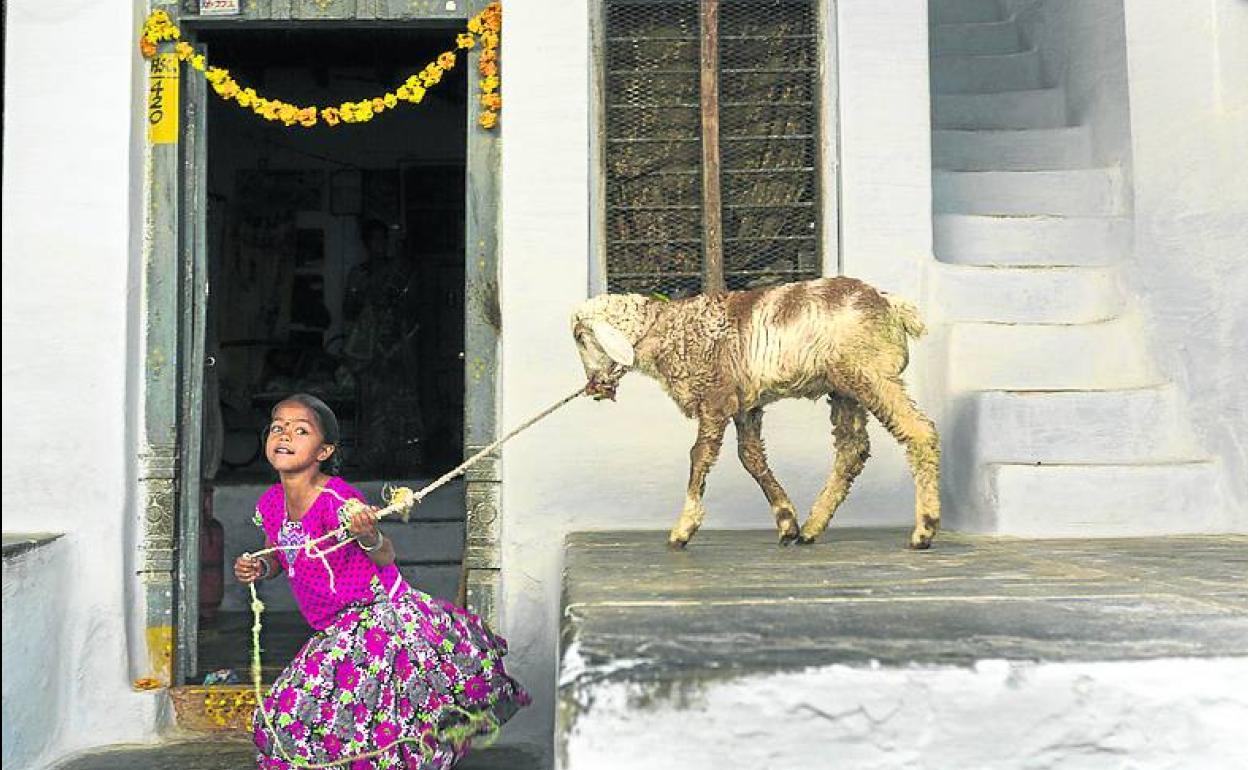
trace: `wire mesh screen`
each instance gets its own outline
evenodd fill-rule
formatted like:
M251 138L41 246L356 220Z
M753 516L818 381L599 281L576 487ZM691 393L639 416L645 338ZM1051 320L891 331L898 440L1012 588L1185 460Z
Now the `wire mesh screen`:
M720 8L720 131L725 280L729 289L748 288L816 277L820 274L818 212L818 52L816 0L722 0Z
M701 292L703 252L702 126L700 83L700 0L606 0L604 60L607 290L652 293L676 298ZM724 267L728 288L747 288L818 276L820 271L818 220L817 26L815 12L818 0L721 0L719 15L719 124Z
M660 0L644 2L616 0L605 5L605 77L606 235L608 290L615 292L656 293L675 298L697 293L701 287L702 239L701 125L699 99L699 13L697 0Z

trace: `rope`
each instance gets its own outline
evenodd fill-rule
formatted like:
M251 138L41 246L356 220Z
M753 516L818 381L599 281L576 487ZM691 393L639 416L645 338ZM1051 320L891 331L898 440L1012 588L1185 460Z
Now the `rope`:
M249 585L253 617L251 675L257 706L273 739L274 747L288 764L310 770L325 770L359 760L366 760L379 756L404 743L419 743L425 760L433 750L423 739L427 736L401 738L383 748L321 764L312 764L299 757L292 757L287 753L263 703L261 646L262 616L265 606L259 597L253 580ZM378 518L398 514L406 518L412 508L434 491L454 479L509 440L585 393L584 388L579 388L540 412L418 491L403 487L393 490L386 506L375 512ZM441 738L450 740L457 750L488 726L487 746L494 739L500 726L494 716L487 712L473 713L453 705L452 709L466 718L465 724L450 726L438 731ZM334 573L327 559L328 555L354 541L355 537L346 538L323 551L318 545L324 541L341 536L349 531L345 524L303 545L272 547L243 555L250 558L280 551L301 550L308 556L319 559L329 573L331 590L335 590ZM364 505L357 500L346 500L340 511L340 519L352 513L352 504Z

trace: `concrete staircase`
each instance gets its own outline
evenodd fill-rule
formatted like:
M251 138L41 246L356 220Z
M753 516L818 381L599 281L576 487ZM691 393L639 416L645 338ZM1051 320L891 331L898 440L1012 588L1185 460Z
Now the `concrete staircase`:
M1132 231L1122 170L1096 165L1089 126L1070 124L1063 85L1044 82L1041 54L1028 46L1014 20L1006 17L998 0L930 0L934 246L936 256L931 305L944 315L949 371L947 387L955 405L943 424L950 525L963 529L1036 536L1215 532L1221 523L1218 468L1201 453L1190 432L1178 392L1156 370L1144 347L1141 323L1124 292L1118 265L1129 252Z

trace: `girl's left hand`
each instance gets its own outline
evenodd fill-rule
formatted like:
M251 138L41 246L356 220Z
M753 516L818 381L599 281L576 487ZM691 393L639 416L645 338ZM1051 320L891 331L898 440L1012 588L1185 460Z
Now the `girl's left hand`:
M348 525L349 532L357 538L369 543L375 543L379 536L377 525L378 517L376 513L379 509L375 506L368 507L354 513Z

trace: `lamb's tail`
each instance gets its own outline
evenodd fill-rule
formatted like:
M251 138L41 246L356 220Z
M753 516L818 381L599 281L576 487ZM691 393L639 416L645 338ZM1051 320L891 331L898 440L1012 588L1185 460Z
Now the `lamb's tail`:
M911 338L918 339L926 332L926 327L919 315L917 308L912 304L900 298L887 294L883 294L889 305L890 315L894 322L900 325L906 334Z

